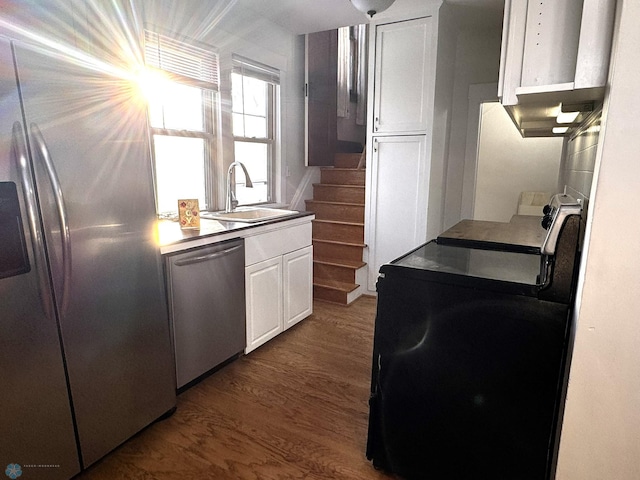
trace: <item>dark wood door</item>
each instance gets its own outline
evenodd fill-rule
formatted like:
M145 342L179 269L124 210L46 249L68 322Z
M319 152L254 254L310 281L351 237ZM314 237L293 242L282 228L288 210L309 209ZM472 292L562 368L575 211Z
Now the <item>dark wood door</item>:
M307 156L306 160L308 166L324 166L333 165L337 139L337 76L338 30L330 30L307 35L307 84L306 88L307 102Z

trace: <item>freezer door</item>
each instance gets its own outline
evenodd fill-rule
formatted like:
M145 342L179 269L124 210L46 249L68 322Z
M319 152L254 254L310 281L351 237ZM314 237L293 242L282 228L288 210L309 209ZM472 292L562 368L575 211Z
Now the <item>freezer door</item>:
M15 247L11 255L3 256L1 270L7 275L0 275L0 376L2 380L0 436L0 466L4 470L8 464L17 464L27 478L67 479L78 473L80 469L61 349L50 284L34 192L31 187L31 173L26 155L27 151L11 50L9 42L0 38L0 186L0 228L1 250L6 251L11 243ZM19 259L13 255L20 253Z
M30 142L33 164L64 347L83 463L88 466L175 406L175 388L168 319L161 260L156 239L156 220L150 155L144 106L130 80L114 74L125 71L114 67L107 72L101 70L101 64L84 62L83 58L65 60L17 45L16 63Z

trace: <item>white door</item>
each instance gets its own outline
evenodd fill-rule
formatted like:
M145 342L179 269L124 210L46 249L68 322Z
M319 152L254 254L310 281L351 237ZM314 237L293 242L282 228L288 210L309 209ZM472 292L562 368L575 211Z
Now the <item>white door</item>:
M433 90L432 79L432 69L435 58L432 50L433 20L431 16L414 20L377 26L376 32L375 74L373 128L374 135L390 133L423 133L427 130L429 109L428 94Z
M247 343L245 353L249 352L276 336L283 331L282 276L282 256L278 256L249 266L245 267L246 303L247 327Z
M313 247L311 246L283 255L283 270L284 280L283 284L284 314L284 329L289 328L312 313L312 305Z
M366 242L369 246L369 272L368 289L373 292L380 266L398 257L426 241L427 217L427 205L429 189L429 159L426 136L417 134L416 136L394 136L374 138L371 166L371 195L367 198L374 199L368 207L369 214Z

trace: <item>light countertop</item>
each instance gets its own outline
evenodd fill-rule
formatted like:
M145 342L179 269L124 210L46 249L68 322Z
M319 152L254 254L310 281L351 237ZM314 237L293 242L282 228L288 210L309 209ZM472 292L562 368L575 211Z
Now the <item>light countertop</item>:
M515 249L538 254L547 232L540 224L542 216L514 215L509 222L500 222L473 220L463 220L441 234L438 238L438 243L463 246L474 242L483 245L510 246Z

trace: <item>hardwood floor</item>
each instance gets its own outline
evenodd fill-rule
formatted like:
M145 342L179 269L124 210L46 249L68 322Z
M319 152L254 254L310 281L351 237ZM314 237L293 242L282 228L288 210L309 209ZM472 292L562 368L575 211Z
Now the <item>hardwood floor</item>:
M178 409L173 416L152 425L80 475L78 479L319 479L388 479L392 478L374 469L365 457L375 301L372 297L362 297L348 307L315 302L313 315L253 352L236 360L178 396Z

